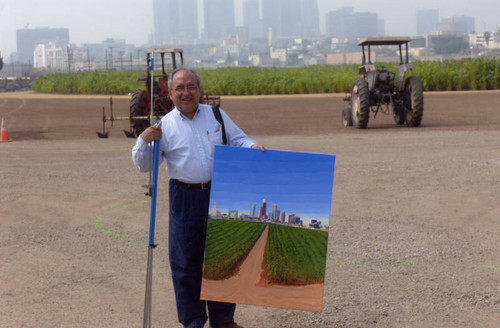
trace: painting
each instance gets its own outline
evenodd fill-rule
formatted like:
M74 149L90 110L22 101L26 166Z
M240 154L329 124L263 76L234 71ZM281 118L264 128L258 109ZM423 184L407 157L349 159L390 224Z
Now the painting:
M261 151L257 149L222 146L215 146L214 161L201 294L201 299L217 301L320 312L322 307L325 272L335 161L335 155L274 150Z

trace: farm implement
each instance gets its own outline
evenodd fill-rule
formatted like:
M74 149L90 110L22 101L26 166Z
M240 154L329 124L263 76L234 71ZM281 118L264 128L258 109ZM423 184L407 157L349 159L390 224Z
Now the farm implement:
M169 96L168 83L168 75L165 69L166 60L164 55L170 55L172 70L177 68L177 63L184 64L183 50L174 48L170 49L166 48L150 49L146 51L148 69L151 63L154 59L155 55L160 57L161 61L161 74L154 75L147 69L147 75L139 78L139 81L145 83L145 88L135 90L131 95L129 111L129 116L114 116L113 111L113 100L110 96L110 115L106 117L106 112L104 106L102 109L102 132L96 132L99 138L108 138L110 131L106 131L106 124L109 120L113 128L114 121L121 120L130 120L130 130L124 130L125 135L130 138L137 138L150 124L151 115L157 120L160 119L174 108L172 101ZM220 105L220 96L213 96L205 95L200 98L200 103L206 103L212 105ZM151 114L151 98L153 101L153 113Z

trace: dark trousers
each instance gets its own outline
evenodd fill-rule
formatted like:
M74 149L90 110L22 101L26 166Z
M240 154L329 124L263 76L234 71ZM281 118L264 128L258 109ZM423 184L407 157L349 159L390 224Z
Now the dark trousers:
M236 304L200 300L203 260L206 236L206 227L208 218L210 189L191 189L176 183L171 179L169 183L169 199L170 203L169 218L169 257L175 294L179 321L186 327L203 326L207 320L207 308L211 327L233 321Z

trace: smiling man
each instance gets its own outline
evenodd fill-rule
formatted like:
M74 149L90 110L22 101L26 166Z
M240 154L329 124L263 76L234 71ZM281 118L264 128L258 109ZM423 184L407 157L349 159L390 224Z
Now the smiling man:
M235 304L200 300L203 258L206 236L206 226L208 218L211 180L215 145L223 144L222 127L215 117L211 106L199 103L201 96L201 80L196 70L180 67L171 72L168 82L170 96L176 108L161 119L161 128L149 127L139 137L132 151L133 160L137 169L142 172L150 171L152 166L151 161L152 141L160 139L160 163L165 159L167 163L167 170L170 177L169 186L169 256L179 321L186 327L203 327L208 318L212 328L240 328L234 321ZM229 117L222 109L221 111L227 138L227 144L231 146L257 148L264 151L264 147L248 137Z

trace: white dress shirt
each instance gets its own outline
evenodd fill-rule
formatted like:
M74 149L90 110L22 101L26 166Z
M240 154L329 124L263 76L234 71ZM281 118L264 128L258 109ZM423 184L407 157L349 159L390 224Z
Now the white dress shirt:
M165 158L167 162L167 170L170 178L177 179L186 183L199 183L211 181L215 145L223 144L222 135L222 126L216 119L210 105L200 104L192 120L184 116L176 107L161 119L162 137L160 143L160 155L159 164ZM250 147L257 142L249 138L229 117L224 111L220 110L223 119L227 137L228 145L240 147ZM132 150L132 158L137 169L142 172L150 172L152 165L152 144L146 142L140 136Z

